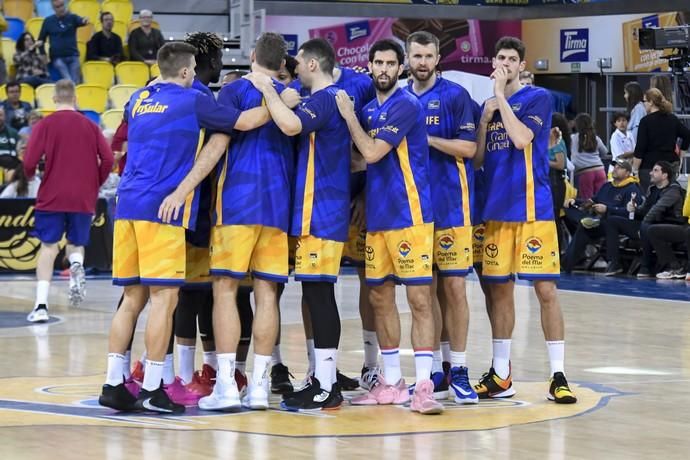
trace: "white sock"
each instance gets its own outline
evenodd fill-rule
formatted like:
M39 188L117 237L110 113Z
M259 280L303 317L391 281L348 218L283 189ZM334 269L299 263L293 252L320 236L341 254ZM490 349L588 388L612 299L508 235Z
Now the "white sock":
M372 368L377 366L378 362L378 354L379 350L376 332L374 331L363 330L364 359L364 366L368 368Z
M178 355L178 368L179 375L185 385L191 383L195 368L195 358L196 346L190 346L177 344L176 346Z
M73 252L75 253L70 254L68 258L70 265L76 262L82 265L83 265L84 259L84 255L78 252Z
M308 374L310 370L312 372L313 372L315 368L315 360L314 351L315 347L314 343L314 339L307 339L306 342L307 352L309 364Z
M337 361L338 351L339 350L335 349L334 354L334 359L336 364L332 367L331 379L331 383L334 384L337 382L337 371L338 373L337 365Z
M246 361L236 361L235 365L235 369L246 375Z
M143 364L141 365L145 364L146 358L147 358L147 354L146 350L144 350L141 356L140 361Z
M450 352L451 354L450 343L447 341L442 341L440 343L442 355L442 360L445 362L451 362L451 357Z
M430 379L433 362L433 354L432 350L420 349L422 350L415 350L415 359L416 381L417 382Z
M107 360L107 369L106 380L105 382L107 385L116 386L123 383L124 369L125 356L121 354L115 353L109 353Z
M510 374L510 357L511 339L493 339L493 368L498 376L503 379L507 378Z
M153 361L147 359L145 362L145 373L142 388L148 391L154 391L160 387L161 381L163 377L164 372L165 362L161 362Z
M442 355L441 349L439 348L438 350L434 350L433 353L433 358L431 371L432 373L443 372Z
M36 298L35 307L41 304L48 306L48 298L50 286L50 281L42 281L38 280L36 288Z
M280 345L275 345L273 349L271 365L274 366L274 365L282 363L282 358L281 354Z
M254 366L252 376L252 382L256 385L263 385L263 382L269 378L270 371L271 357L270 355L262 355L254 354Z
M131 376L131 350L127 350L124 355L123 372L125 379L129 379Z
M215 351L211 351L209 352L204 352L203 355L203 363L208 365L212 367L214 370L218 370L218 361L217 356Z
M462 367L466 367L466 352L459 352L451 351L450 354L450 358L451 368Z
M167 385L173 383L175 379L174 357L172 353L170 354L166 354L165 356L163 374L163 383Z
M551 370L551 376L553 376L556 372L560 372L564 373L564 362L565 348L564 341L546 341L550 364Z
M217 381L222 381L222 383L229 384L230 381L234 379L235 367L236 353L216 353L218 369L217 370Z
M332 388L333 381L333 376L336 371L337 350L335 348L327 349L323 349L315 348L315 358L316 362L315 369L315 378L319 381L321 389L330 392Z
M384 378L387 384L394 385L398 383L402 377L400 363L399 348L386 349L382 349L381 351L384 367Z

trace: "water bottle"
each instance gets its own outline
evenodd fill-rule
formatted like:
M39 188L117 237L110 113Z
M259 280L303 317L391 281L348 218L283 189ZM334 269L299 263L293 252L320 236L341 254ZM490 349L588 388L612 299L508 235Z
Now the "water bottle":
M633 206L635 205L636 192L631 192L631 199L630 203L634 205ZM629 220L634 220L635 218L635 212L634 210L630 212L629 213Z

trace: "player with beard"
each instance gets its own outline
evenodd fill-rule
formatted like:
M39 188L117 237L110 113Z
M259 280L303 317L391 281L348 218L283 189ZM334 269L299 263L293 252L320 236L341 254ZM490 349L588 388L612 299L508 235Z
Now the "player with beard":
M425 110L429 149L429 164L431 175L435 180L431 181L431 193L434 215L434 265L438 279L437 293L441 310L437 316L435 350L431 377L435 386L435 397L440 398L448 397L448 385L443 371L439 338L444 323L450 339L450 385L456 403L478 403L478 398L469 382L466 360L466 351L469 316L465 285L465 278L471 271L473 263L472 255L471 192L473 188L473 170L472 159L476 152L476 129L474 119L474 102L464 88L439 76L436 70L440 59L438 38L428 32L420 31L410 35L406 42L409 65L412 78L406 89L418 98Z
M367 394L353 399L355 405L402 404L411 399L401 372L399 352L400 334L400 321L395 299L395 282L406 284L407 299L412 313L412 343L415 351L416 385L410 408L424 414L441 413L444 407L433 398L433 383L430 379L433 353L434 325L431 304L430 286L432 282L433 218L428 164L429 156L423 109L417 99L407 91L397 87L397 81L403 70L404 52L399 44L391 40L380 40L371 47L369 53L369 68L372 73L377 97L364 107L358 120L353 103L345 91L340 90L336 97L339 109L348 126L354 143L368 164L367 170L366 201L367 246L366 277L376 321L378 339L383 356L384 374Z

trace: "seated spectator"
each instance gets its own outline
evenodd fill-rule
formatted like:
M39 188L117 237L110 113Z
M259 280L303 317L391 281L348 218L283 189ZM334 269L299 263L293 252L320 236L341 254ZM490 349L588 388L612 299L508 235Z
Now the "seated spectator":
M20 137L20 140L28 140L34 125L43 118L42 114L36 110L32 110L29 114L28 119L28 125L20 129L18 133Z
M567 204L569 217L577 222L577 226L563 260L563 270L569 273L584 256L586 246L605 236L606 220L614 216L629 218L629 213L626 208L627 204L632 200L641 205L643 197L637 178L631 176L632 168L629 162L620 159L615 161L613 165L612 180L604 184L595 196L589 200L570 200Z
M96 60L107 61L114 65L122 61L123 53L123 49L122 38L113 32L114 20L112 13L103 11L100 16L100 20L102 25L102 30L94 34L87 44L87 60L92 61Z
M606 181L606 175L602 158L609 154L601 139L596 134L591 118L588 114L580 113L575 119L576 133L571 135L571 158L575 168L576 186L578 189L581 199L586 200L594 196Z
M224 75L221 81L221 85L224 86L237 80L241 79L243 76L248 74L248 72L243 70L234 70L230 71Z
M1 104L4 109L6 122L14 129L18 131L28 125L28 117L33 107L28 103L20 100L21 88L20 83L13 81L6 84L7 99Z
M88 24L88 18L78 16L69 12L65 5L65 0L51 0L55 14L45 18L37 41L44 42L47 38L50 43L50 60L52 64L64 79L69 79L78 85L81 81L80 61L76 35L77 28Z
M633 200L627 203L626 209L629 213L629 217L614 216L607 218L605 228L606 234L607 256L609 263L605 275L611 276L622 272L619 255L619 235L624 234L633 239L640 239L642 243L642 256L641 265L637 278L647 278L652 277L652 257L653 247L647 233L651 225L662 224L681 224L688 220L682 216L683 200L683 189L675 180L674 168L669 162L661 161L655 164L650 173L651 186L643 203L639 205Z
M635 147L635 140L632 136L631 132L627 130L628 122L628 115L622 112L615 112L613 119L613 123L616 129L612 134L610 141L611 152L613 161L610 167L609 172L613 171L614 166L613 162L618 159L630 160L633 156Z
M165 40L162 34L159 30L152 27L153 15L152 10L142 9L139 15L140 25L141 26L131 31L128 41L130 59L134 61L142 61L149 65L156 63L158 49L163 46Z
M8 185L4 188L0 194L0 199L11 198L36 198L38 189L41 181L38 176L34 176L31 180L27 180L23 169L23 165L21 162L14 170Z
M690 131L672 112L672 104L666 100L658 89L653 88L645 91L644 102L649 114L640 121L634 154L633 165L634 172L638 172L641 184L644 190L649 183L651 168L659 161L669 162L678 170L680 159L676 151L677 139L682 138L681 149L686 150L690 144Z
M19 140L19 136L16 130L14 129L6 123L6 116L4 108L0 106L0 155L8 155L17 156L17 144Z
M17 41L15 47L16 51L13 60L16 70L16 80L20 83L26 83L35 88L43 84L53 83L48 74L47 64L48 60L46 54L42 50L43 41L34 41L34 37L28 32L24 32Z
M5 84L7 77L7 70L6 63L4 57L2 53L2 49L0 49L0 84ZM0 35L8 29L8 24L3 14L0 13Z

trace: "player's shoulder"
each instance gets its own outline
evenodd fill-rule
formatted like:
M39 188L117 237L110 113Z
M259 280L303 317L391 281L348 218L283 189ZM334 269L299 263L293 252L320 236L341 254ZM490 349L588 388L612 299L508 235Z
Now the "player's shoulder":
M471 97L469 93L466 88L459 84L450 80L441 77L437 90L443 94L445 99L449 100L455 97Z
M551 93L547 89L540 87L531 85L533 86L529 86L523 87L519 93L522 99L531 101L534 100L541 101L545 103L551 103Z
M418 98L413 94L405 88L401 87L392 95L392 105L394 105L407 108L411 110L422 110L422 105Z

